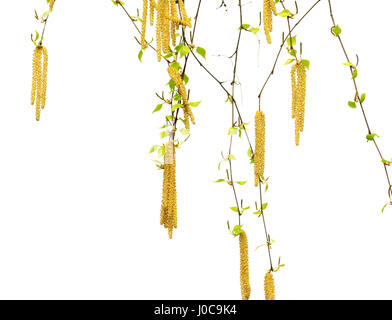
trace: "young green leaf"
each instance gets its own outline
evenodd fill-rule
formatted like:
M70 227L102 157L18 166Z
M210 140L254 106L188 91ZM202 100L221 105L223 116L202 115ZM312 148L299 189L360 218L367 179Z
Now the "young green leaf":
M200 55L205 59L206 59L206 51L205 49L201 47L197 47L196 50L196 52Z

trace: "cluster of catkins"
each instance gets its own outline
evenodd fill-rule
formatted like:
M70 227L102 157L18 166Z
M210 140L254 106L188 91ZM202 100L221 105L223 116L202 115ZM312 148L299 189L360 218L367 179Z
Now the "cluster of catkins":
M36 120L39 121L40 117L41 110L44 109L46 102L47 78L48 62L48 53L46 48L41 45L36 45L33 56L33 69L32 82L31 101L31 105L35 104L36 110Z
M161 210L160 223L162 225L168 230L169 238L172 239L173 229L177 227L177 203L176 180L176 168L175 151L175 147L171 139L166 145L165 150L164 163L163 186Z
M153 26L155 21L156 29L156 49L158 61L160 61L162 56L171 52L170 45L171 43L174 47L176 43L176 31L180 25L184 26L191 27L191 23L186 12L183 0L143 0L142 28L141 35L141 45L144 50L148 45L146 41L146 31L148 11L150 11L150 25Z
M292 65L291 73L292 95L292 117L295 121L295 142L298 147L299 144L300 134L304 129L305 101L306 93L306 69L302 62L299 61Z
M268 43L271 44L271 39L270 34L273 30L273 26L272 15L277 15L277 12L274 0L264 0L263 11L263 19L264 29L267 40Z
M186 90L184 81L181 75L176 68L172 65L170 65L167 70L170 77L173 81L175 85L178 89L178 91L182 99L182 106L184 113L184 119L185 127L188 131L190 128L190 120L195 125L195 121L193 113L189 104L187 92Z
M249 271L248 248L248 240L245 231L243 231L239 234L240 256L240 279L242 300L249 300L251 292L251 288L249 278ZM275 290L273 274L271 272L267 272L265 278L264 282L265 300L275 300Z

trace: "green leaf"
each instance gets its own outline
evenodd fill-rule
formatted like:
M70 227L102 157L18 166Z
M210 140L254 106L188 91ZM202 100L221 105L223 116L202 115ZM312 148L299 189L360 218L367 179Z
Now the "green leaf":
M228 135L236 135L238 133L238 129L237 128L233 128L233 127L229 129Z
M160 146L159 145L155 145L152 147L151 148L149 152L150 153L152 153L156 151Z
M352 75L352 79L353 79L357 78L358 74L358 73L357 69L353 69Z
M355 66L350 62L347 62L343 63L343 65L355 68Z
M296 36L292 36L294 37L289 37L286 42L288 46L295 46L296 44Z
M278 14L282 17L285 17L292 16L292 13L287 9L284 10Z
M229 160L236 160L236 158L233 154L229 154L228 157Z
M224 179L219 179L215 181L214 182L214 183L218 183L223 182L226 180Z
M165 150L165 146L163 145L164 146L160 146L158 150L158 155L159 157L163 157L164 156L166 151Z
M170 52L163 57L166 59L168 59L172 57L173 56L173 52Z
M259 28L251 28L247 31L249 31L256 35L260 30Z
M352 101L349 101L348 103L349 107L353 108L353 109L357 107L356 103Z
M286 65L290 64L296 60L294 59L288 59L285 64Z
M143 50L140 50L138 54L138 58L140 62L142 62L143 52L144 54Z
M169 135L169 132L167 131L162 131L160 134L161 139L164 138Z
M388 166L392 165L392 161L389 161L385 159L382 159L382 163Z
M250 26L249 24L241 24L243 25L239 28L242 29L240 28L247 30L251 27Z
M263 211L267 209L268 205L268 203L263 203L262 205L262 209Z
M181 43L179 44L175 47L175 51L178 53L179 53L181 49L184 45L185 44Z
M162 108L163 104L158 104L154 110L153 113L160 111Z
M337 26L332 27L331 31L335 37L338 37L341 33L342 31L340 27L338 26L340 25L335 25Z
M240 185L244 185L248 182L246 181L237 181L236 183Z
M235 212L238 212L238 208L236 207L230 207L231 210Z
M364 102L366 98L366 94L364 93L363 93L360 98L360 102L363 103Z
M309 70L310 61L305 59L301 60L302 65Z
M188 104L192 107L198 107L200 105L201 101L197 101L199 102L191 102Z
M232 234L236 236L242 233L243 232L245 232L242 229L242 225L238 225L234 226L234 227L232 231Z
M181 58L186 55L190 53L190 50L188 46L182 46L179 53L180 53L180 58Z
M175 84L173 80L171 78L168 83L169 86L172 91L175 87Z
M206 59L206 51L205 49L201 47L197 47L196 50L196 52L200 55L205 59Z
M379 137L377 134L374 133L366 135L366 139L369 141L374 141L375 137Z
M191 133L185 128L181 128L180 130L180 134L181 133L184 135L188 135Z
M177 62L173 62L172 64L171 62L171 67L175 68L177 71L181 70L181 67L179 63Z
M182 108L182 104L174 104L172 107L172 111L176 111L175 110L180 108L181 106Z

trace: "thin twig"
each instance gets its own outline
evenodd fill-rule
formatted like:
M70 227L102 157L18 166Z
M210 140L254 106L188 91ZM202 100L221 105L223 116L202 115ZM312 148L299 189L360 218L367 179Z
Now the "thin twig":
M355 96L359 103L364 120L369 134L373 133L370 127L370 125L363 105L363 101L359 98L360 96L356 80L353 73L353 66L351 63L348 55L342 40L341 36L339 34L335 36L338 38L338 39L342 49L345 57L350 66L350 70L355 91ZM388 196L391 202L392 200L392 187L391 182L386 163L383 163L385 173L388 185ZM328 0L330 15L333 25L333 29L336 25L333 13L331 2L332 1ZM373 142L375 147L380 157L382 162L386 159L383 157L381 150L378 145L374 137Z

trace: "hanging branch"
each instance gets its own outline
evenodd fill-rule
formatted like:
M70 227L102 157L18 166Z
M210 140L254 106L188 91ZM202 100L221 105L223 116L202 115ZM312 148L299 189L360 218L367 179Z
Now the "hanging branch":
M385 204L382 210L383 212L387 205L392 205L392 188L391 181L387 167L391 165L392 162L385 159L377 142L376 141L377 134L372 131L364 107L364 103L366 96L365 94L360 94L357 83L356 79L358 75L358 55L357 58L357 62L355 65L351 62L342 40L341 35L342 30L336 23L334 18L331 1L328 0L330 16L332 21L333 26L331 29L332 34L338 39L343 52L346 59L345 65L349 67L355 91L355 96L354 101L349 101L348 104L351 108L356 108L358 103L359 104L367 130L367 140L373 142L373 146L374 145L383 165L387 181L388 187L388 191L389 203Z
M195 125L195 121L191 107L197 106L200 102L189 102L190 91L185 88L189 78L185 73L189 59L190 52L195 48L192 43L194 39L200 6L200 0L190 35L190 45L186 40L186 27L191 28L191 22L187 15L183 0L143 0L143 15L142 19L130 15L122 1L114 0L114 4L121 7L130 20L142 40L135 39L142 46L138 56L140 61L146 48L151 48L156 52L158 61L164 60L168 66L167 71L171 80L168 83L170 90L170 99L165 98L164 93L156 96L163 102L158 104L153 113L161 110L164 104L170 108L170 114L165 116L165 123L162 127L161 138L169 137L168 143L161 145L156 145L151 148L150 153L157 151L159 157L164 157L164 164L157 161L159 169L163 169L164 173L163 181L163 191L161 211L161 224L168 229L170 240L172 237L173 229L177 228L177 207L175 173L175 150L190 137L190 122ZM150 10L150 24L155 25L156 39L156 47L146 41L146 32L148 12L148 5ZM183 141L176 137L178 131L187 138ZM185 128L178 129L179 122L184 123ZM180 117L179 110L183 110L184 118ZM136 22L140 20L142 25L140 29ZM181 58L185 58L181 66ZM180 29L179 34L175 31Z
M43 23L43 27L40 35L36 30L35 35L31 34L31 40L35 46L33 56L32 88L31 91L31 105L35 106L35 115L36 121L40 120L41 111L45 108L46 104L47 81L48 65L48 52L46 48L43 44L44 37L49 16L53 9L54 4L56 0L47 0L49 8L46 12L45 11L40 18L36 10L35 13L35 17L37 21Z
M259 111L261 108L261 97L264 90L267 84L274 73L281 53L284 46L286 42L289 38L291 33L303 20L322 0L317 0L310 8L296 23L291 29L288 35L284 37L277 54L271 71L264 83L260 91L258 96L259 106Z

